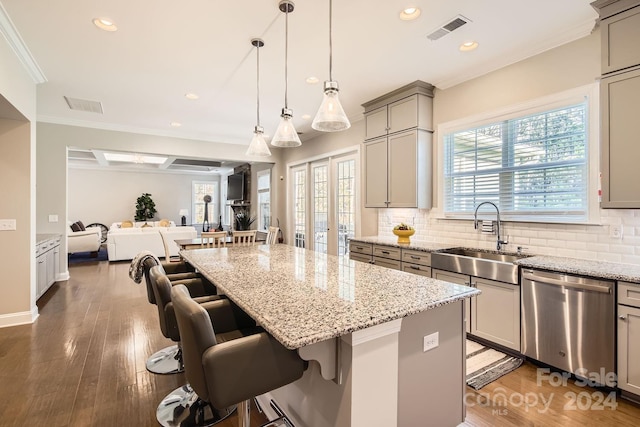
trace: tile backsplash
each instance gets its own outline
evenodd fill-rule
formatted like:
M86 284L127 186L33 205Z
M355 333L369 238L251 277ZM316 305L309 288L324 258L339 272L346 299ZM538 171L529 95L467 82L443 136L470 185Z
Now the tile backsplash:
M525 253L635 264L640 264L640 210L628 209L604 209L600 211L600 225L545 224L541 223L502 222L501 236L508 236L509 244L503 246L503 250L515 252L518 246L523 247ZM417 230L411 240L441 243L474 248L495 249L496 236L484 234L474 229L472 220L454 220L438 218L436 211L412 209L378 209L378 236L383 237L393 237L392 228L401 221L411 225ZM611 237L610 230L612 226L622 226L622 238Z

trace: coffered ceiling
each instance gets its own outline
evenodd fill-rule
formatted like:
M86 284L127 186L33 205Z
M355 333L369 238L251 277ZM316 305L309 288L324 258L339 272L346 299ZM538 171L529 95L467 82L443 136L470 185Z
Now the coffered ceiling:
M284 16L278 9L276 0L215 1L125 0L95 1L77 0L0 0L46 81L37 86L38 121L165 135L248 145L256 119L256 55L250 39L260 37L266 42L261 51L261 120L267 134L274 134L284 102ZM333 0L333 75L340 85L341 100L352 122L362 117L362 103L415 80L423 80L443 89L589 34L597 17L588 0ZM293 109L295 124L304 142L315 135L310 125L322 97L322 81L328 78L329 42L328 0L298 0L289 18L289 107ZM470 22L433 42L427 36L460 15ZM399 19L400 12L408 6L419 7L422 14L412 22ZM92 24L94 18L105 18L117 24L116 32L105 32ZM98 103L101 113L95 103L79 110L71 110L65 97ZM459 45L471 41L478 42L478 49L461 53ZM313 76L320 81L315 85L304 81ZM197 100L186 99L187 92L199 95ZM172 121L182 125L173 128Z

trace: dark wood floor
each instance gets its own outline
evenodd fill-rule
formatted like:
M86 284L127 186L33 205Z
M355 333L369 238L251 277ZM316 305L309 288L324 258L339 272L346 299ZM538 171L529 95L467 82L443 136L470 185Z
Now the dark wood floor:
M156 426L155 408L164 396L184 383L183 375L162 376L149 373L145 368L146 357L171 343L160 334L156 308L148 303L143 285L136 285L128 277L129 262L110 263L103 261L70 266L71 280L54 285L39 301L40 316L34 324L0 329L0 426ZM562 410L569 399L562 395L567 392L581 393L586 390L577 387L555 388L548 385L537 386L535 366L528 364L477 392L468 388L467 426L640 426L640 408L618 400L617 410ZM526 395L527 392L554 396L550 409L545 413L537 413L544 405L526 410L526 406L508 403L506 407L498 406L501 396ZM236 415L218 425L222 427L237 427ZM261 417L255 412L254 425L260 425Z

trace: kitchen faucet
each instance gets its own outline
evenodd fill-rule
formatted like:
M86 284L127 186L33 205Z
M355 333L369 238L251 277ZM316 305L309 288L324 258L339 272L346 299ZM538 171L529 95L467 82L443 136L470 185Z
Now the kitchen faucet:
M508 240L501 240L500 229L500 212L498 206L492 202L486 201L479 204L476 208L474 214L474 229L478 229L478 220L477 215L480 207L486 204L492 205L496 209L497 215L497 250L500 251L503 244L508 244Z

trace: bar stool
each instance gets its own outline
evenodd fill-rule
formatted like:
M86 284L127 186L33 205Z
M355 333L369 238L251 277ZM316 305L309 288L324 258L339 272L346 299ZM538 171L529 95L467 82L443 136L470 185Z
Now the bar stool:
M246 427L250 425L249 409L251 398L291 383L302 377L306 366L295 350L288 350L261 328L247 324L241 313L230 300L221 300L200 304L190 297L188 289L180 284L171 289L172 299L182 339L186 378L202 401L212 407L217 408L238 404L239 426Z
M150 269L158 265L162 266L164 273L167 270L174 273L166 275L172 284L185 284L195 291L199 295L207 295L216 294L216 288L209 282L200 277L192 268L189 264L183 262L179 263L174 262L158 264L156 260L152 257L147 257L142 262L148 300L152 304L156 305L156 300L150 278ZM176 345L171 345L156 352L149 357L146 362L146 369L152 373L161 374L174 374L184 371L180 359L180 348Z
M232 231L233 243L235 245L246 246L250 246L254 245L257 232L256 230L245 230L241 231L236 230Z
M156 411L156 416L159 423L167 427L181 425L179 420L183 418L197 420L201 420L192 425L198 426L203 425L211 425L229 416L234 411L236 406L208 412L201 406L193 403L198 402L198 397L188 383L173 391L162 400ZM182 369L183 367L182 347L180 343L181 339L177 323L174 307L171 298L171 290L174 286L163 273L162 266L155 266L150 271L150 279L157 303L161 330L164 336L179 344L178 360ZM201 304L223 299L224 297L217 295L199 295L202 289L199 285L192 288L188 284L179 284L199 296L193 299L194 303Z
M201 232L201 248L208 248L215 247L219 248L222 247L226 247L226 243L227 233L226 231L221 231L217 232Z

